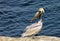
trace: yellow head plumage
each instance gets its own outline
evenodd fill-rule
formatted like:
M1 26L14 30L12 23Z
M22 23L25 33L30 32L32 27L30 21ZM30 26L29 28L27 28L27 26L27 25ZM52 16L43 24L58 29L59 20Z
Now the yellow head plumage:
M39 11L42 13L44 13L44 8L41 7L40 9L39 7Z

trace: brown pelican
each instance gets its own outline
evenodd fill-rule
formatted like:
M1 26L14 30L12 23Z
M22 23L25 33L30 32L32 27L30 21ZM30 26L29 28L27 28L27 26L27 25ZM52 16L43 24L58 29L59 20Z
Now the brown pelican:
M31 25L27 26L25 31L22 35L22 37L35 35L36 34L40 31L41 31L42 25L42 17L38 22L34 23ZM41 15L44 11L44 9L43 8L39 8L38 12L37 12L33 18L32 18L30 22L31 22L37 18L37 17L41 16Z

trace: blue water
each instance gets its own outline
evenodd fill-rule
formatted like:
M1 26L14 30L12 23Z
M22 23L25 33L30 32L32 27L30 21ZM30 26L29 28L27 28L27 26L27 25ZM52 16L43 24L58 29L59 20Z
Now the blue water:
M43 21L43 27L41 31L41 32L38 33L38 35L44 35L51 36L55 36L60 37L60 0L0 0L0 36L4 36L15 37L20 37L20 36L24 31L24 30L26 27L27 26L31 24L33 24L27 21L31 19L32 19L32 18L38 10L38 8L43 7L45 10L45 12L42 17ZM35 22L36 22L36 21L35 20Z

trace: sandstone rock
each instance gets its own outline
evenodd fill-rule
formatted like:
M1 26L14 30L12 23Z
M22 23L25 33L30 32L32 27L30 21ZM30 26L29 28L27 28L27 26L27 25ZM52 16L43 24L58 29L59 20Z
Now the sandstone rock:
M47 36L38 36L28 37L24 37L16 38L3 36L0 36L0 41L60 41L60 38L59 37Z

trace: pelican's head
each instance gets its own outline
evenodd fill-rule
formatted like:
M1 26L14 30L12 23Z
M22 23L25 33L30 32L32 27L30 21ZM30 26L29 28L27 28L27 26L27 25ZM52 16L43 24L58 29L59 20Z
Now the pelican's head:
M44 13L44 8L40 7L42 8L39 8L38 12Z
M38 17L42 15L43 12L44 14L44 8L39 8L39 10L38 11L32 19L31 22L37 18Z

